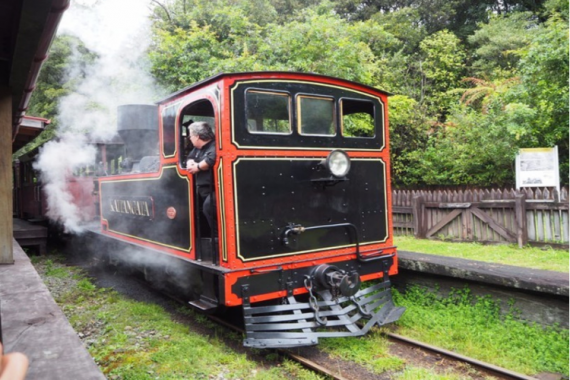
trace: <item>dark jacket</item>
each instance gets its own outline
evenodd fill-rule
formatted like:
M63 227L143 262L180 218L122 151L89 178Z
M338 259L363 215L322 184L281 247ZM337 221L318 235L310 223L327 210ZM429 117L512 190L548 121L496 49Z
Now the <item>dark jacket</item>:
M212 186L213 182L213 176L212 169L216 160L216 150L215 141L213 140L203 146L201 149L195 148L192 149L187 158L187 161L191 159L198 163L199 163L205 160L208 165L209 165L209 169L200 171L195 174L196 185L199 187Z

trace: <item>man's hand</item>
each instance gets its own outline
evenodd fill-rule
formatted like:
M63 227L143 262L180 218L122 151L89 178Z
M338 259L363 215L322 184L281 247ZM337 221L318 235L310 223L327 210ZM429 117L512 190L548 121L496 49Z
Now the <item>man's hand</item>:
M3 348L1 343L0 345L0 380L24 380L26 375L29 363L28 359L24 354L20 353L14 353L3 355Z
M199 167L198 166L198 162L197 164L194 160L190 159L187 163L187 170L192 174L194 174L200 171Z

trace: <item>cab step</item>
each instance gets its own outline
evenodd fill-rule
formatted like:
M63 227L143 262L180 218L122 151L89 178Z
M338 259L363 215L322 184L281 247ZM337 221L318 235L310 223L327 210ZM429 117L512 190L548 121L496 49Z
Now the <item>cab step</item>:
M200 298L189 302L190 305L202 311L206 312L215 310L218 306L218 304L213 301L209 299L204 297L200 297Z

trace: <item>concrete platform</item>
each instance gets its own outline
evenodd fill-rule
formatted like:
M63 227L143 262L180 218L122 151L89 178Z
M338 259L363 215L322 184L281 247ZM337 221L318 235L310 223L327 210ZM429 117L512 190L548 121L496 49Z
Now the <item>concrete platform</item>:
M527 291L569 297L569 274L560 272L534 269L457 258L403 251L398 251L399 262L401 268L420 272L457 278Z
M49 291L42 281L29 259L16 241L14 241L14 265L0 265L0 309L2 337L6 352L22 352L28 357L30 364L26 380L65 380L70 379L97 380L105 378L62 312L53 299Z
M499 300L503 311L508 311L510 306L514 301L514 307L521 311L521 318L547 326L556 324L567 329L569 325L569 273L532 269L500 264L427 254L404 251L398 251L399 265L399 274L392 279L395 286L401 289L413 284L420 285L436 291L445 296L453 289L460 290L468 283L470 289L475 296L491 296L494 300Z

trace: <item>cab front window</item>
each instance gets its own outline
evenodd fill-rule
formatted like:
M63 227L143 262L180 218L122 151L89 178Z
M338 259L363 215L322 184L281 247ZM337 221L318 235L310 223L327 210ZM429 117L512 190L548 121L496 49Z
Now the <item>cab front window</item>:
M298 130L301 135L336 136L334 118L334 99L321 97L301 95L297 97L298 119Z
M257 134L263 133L276 134L291 134L290 111L290 98L288 94L275 92L267 92L252 90L248 90L246 94L246 102L247 128L250 133Z

